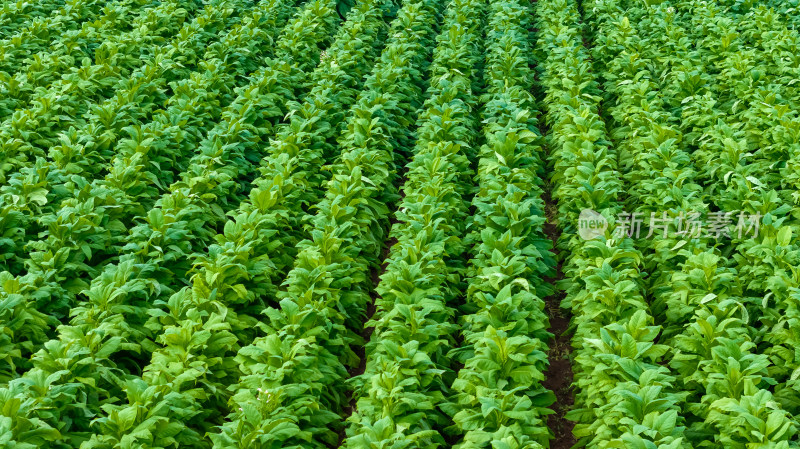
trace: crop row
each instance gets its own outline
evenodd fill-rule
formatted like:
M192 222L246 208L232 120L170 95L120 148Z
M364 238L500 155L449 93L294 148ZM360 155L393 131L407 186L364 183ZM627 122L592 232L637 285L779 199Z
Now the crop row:
M279 444L318 447L336 443L342 425L340 415L349 400L341 382L347 377L346 367L359 363L349 346L361 341L353 330L359 328L369 296L369 269L379 257L386 218L389 212L386 202L392 200L391 183L394 177L392 149L407 147L409 119L420 104L422 77L438 15L438 3L406 2L391 27L388 44L347 114L346 123L337 139L342 152L327 169L331 172L313 215L304 219L301 207L290 211L287 227L277 228L290 249L295 243L299 251L281 289L265 311L264 334L240 350L237 358L242 374L233 389L232 412L220 433L211 437L217 447L272 447ZM256 184L261 197L282 184L282 179L273 175ZM308 221L309 231L300 242L288 232L297 220ZM282 187L290 206L298 200L311 199L307 192L296 200L293 192ZM275 157L267 166L272 173L285 163ZM317 160L325 156L303 145L303 152Z
M600 89L590 64L588 51L583 46L580 12L574 2L557 0L538 3L539 50L543 59L543 83L546 88L545 109L550 130L551 162L558 172L553 177L554 195L559 201L560 220L565 231L559 244L560 249L567 252L563 265L564 277L559 286L567 292L563 305L573 310L573 354L576 391L575 408L568 416L577 422L574 433L586 447L682 447L686 444L680 406L681 396L674 388L675 377L660 364L668 347L655 343L660 330L650 315L641 272L643 259L630 238L602 238L583 240L576 233L581 210L590 209L602 214L613 224L621 209L618 202L623 194L623 186L619 179L617 160L626 161L625 150L613 147L599 113ZM596 15L613 5L599 4L583 8ZM618 42L599 32L595 37L596 42L614 44ZM628 19L623 18L615 23L624 27L629 26Z
M570 311L574 405L565 418L574 421L578 448L793 448L800 433L800 337L799 204L800 121L798 35L792 2L673 0L208 0L44 0L35 4L22 1L0 5L0 442L16 448L373 448L542 449L564 430L546 426L558 393L546 389L548 373L552 334L545 301L557 300ZM586 214L608 223L594 238L586 238ZM715 217L728 225L714 234L706 223ZM695 212L707 221L690 229Z
M478 165L474 182L478 189L472 201L474 213L468 222L464 241L470 257L464 277L467 285L464 304L459 307L463 343L450 354L463 365L452 385L453 403L449 405L461 442L458 448L503 447L547 447L550 434L545 422L555 396L541 385L547 363L548 321L541 298L553 292L543 277L553 277L555 264L551 251L552 243L544 235L545 209L542 195L544 168L542 138L538 131L536 102L531 93L534 74L529 64L532 8L527 1L490 1L484 76L487 91L482 98L483 143L477 153Z
M154 352L150 364L145 366L141 378L133 377L129 380L143 394L112 410L102 426L113 429L124 421L122 416L148 411L147 418L135 423L140 427L149 426L151 421L158 420L174 428L201 428L211 432L209 421L216 422L227 408L225 403L239 375L234 358L242 342L251 341L258 334L256 317L272 294L269 284L280 280L281 268L269 264L263 251L269 248L274 251L281 249L275 242L265 240L274 235L274 230L284 231L281 221L276 222L270 210L261 206L292 207L288 214L299 212L301 204L287 201L279 204L245 203L234 214L236 221L228 221L208 255L202 254L197 258L191 287L178 292L165 305L169 318L158 342L162 346ZM339 90L350 82L357 86L376 55L375 50L385 36L383 5L363 1L350 11L348 18L311 79L315 86L304 104L306 109L314 104L325 105L337 100L335 94L346 94L339 106L347 105L346 88ZM264 161L276 158L285 161L292 151L282 152L285 146L272 144ZM311 135L300 136L289 125L279 132L279 139L305 138ZM326 125L335 128L336 122L312 122L309 131L316 129L327 133ZM373 40L360 45L352 40L353 36ZM292 81L304 86L306 81L296 75ZM198 436L194 445L208 444ZM303 108L298 105L291 108L297 115ZM291 81L285 89L292 90ZM329 11L321 17L331 17Z
M460 298L464 247L463 239L468 213L471 177L470 157L475 156L478 136L478 91L481 87L482 40L487 2L480 0L455 0L448 5L430 69L430 97L426 100L417 124L417 140L405 169L404 181L394 223L388 235L394 242L389 251L385 269L376 288L375 309L366 326L373 329L366 347L365 372L353 379L355 408L348 420L347 437L342 446L346 448L384 447L403 444L409 447L436 447L446 444L441 432L450 420L445 410L449 388L454 376L448 351L454 346L456 303Z
M654 319L642 314L648 305L640 305L640 316L665 327L635 343L648 343L650 354L637 355L662 371L662 376L647 379L650 397L637 392L637 404L629 398L621 403L596 401L597 416L576 412L585 422L593 444L602 444L598 439L616 437L632 442L623 415L649 407L655 414L647 418L656 423L660 413L670 424L687 425L648 436L671 439L670 444L685 446L711 441L726 447L785 442L796 434L796 421L773 400L770 374L791 371L791 365L772 368L763 349L760 315L775 316L767 304L770 295L759 289L758 276L747 275L758 270L757 259L745 257L743 249L758 245L750 255L762 255L777 244L785 247L790 244L790 228L779 229L788 208L776 206L778 195L763 188L771 179L758 180L767 165L782 160L775 146L769 146L761 133L787 123L784 117L770 124L765 109L780 110L783 100L769 92L791 92L781 84L792 67L775 63L780 58L764 59L764 54L781 53L780 44L761 52L731 53L776 25L768 11L757 8L741 35L731 32L733 21L708 4L688 2L690 13L667 3L647 8L628 2L597 2L587 9L593 21L594 60L603 81L604 109L622 174L624 195L620 195L628 212L639 212L644 217L678 216L696 212L709 213L706 203L728 212L738 208L765 216L760 238L751 241L735 240L732 246L703 234L695 238L680 237L659 234L650 240L638 239L634 269L657 274L638 283L637 291L651 304ZM597 370L581 386L580 398L597 383ZM634 387L621 385L617 379L618 391L628 396ZM788 405L791 389L777 388ZM763 76L747 69L765 63ZM750 117L747 123L729 123L736 117ZM607 356L592 356L608 365ZM786 352L778 345L773 354ZM613 339L622 339L603 328ZM694 49L689 42L702 42ZM770 48L764 39L758 45ZM773 329L788 325L788 319ZM754 82L764 86L753 90ZM666 71L658 65L666 61ZM750 156L748 164L738 164Z
M704 200L724 211L740 211L761 216L759 234L741 237L732 232L732 245L717 245L720 258L700 252L675 278L681 282L681 294L697 295L695 301L701 300L696 312L702 331L695 325L676 341L686 355L686 362L677 365L687 376L687 390L696 385L695 360L707 358L709 353L727 360L714 362L719 372L728 372L733 365L743 372L742 378L719 381L703 400L704 404L711 403L713 415L709 415L721 430L720 443L733 447L742 447L746 444L787 441L797 433L797 422L793 417L795 393L788 376L798 367L790 347L794 339L791 335L793 300L789 296L790 289L798 284L792 279L790 266L798 250L792 240L792 227L788 213L791 207L781 202L780 180L770 174L772 167L782 165L787 158L778 142L790 144L793 115L781 113L791 107L793 87L785 85L791 78L781 75L796 69L796 64L787 64L782 46L791 41L793 32L781 27L770 12L760 8L753 11L741 34L730 34L728 51L744 56L738 65L725 62L723 74L709 79L701 85L700 94L721 98L721 102L707 104L706 112L710 123L692 155L692 160L708 186ZM765 36L777 32L787 38L774 43L761 40L762 53L741 52L755 36ZM740 422L727 410L735 403L749 420ZM703 269L711 282L701 283L690 273ZM748 67L760 66L765 72L756 76L743 70ZM719 167L716 172L707 169L712 151L717 154L712 161ZM691 410L702 415L707 406L695 405ZM715 10L710 9L699 17L714 17ZM739 98L731 99L727 93L733 87ZM698 347L698 334L709 342ZM716 330L713 339L708 336L707 328ZM703 58L698 66L705 69L707 59ZM754 88L750 91L742 90L745 83ZM727 401L711 402L727 396ZM783 407L774 405L774 397ZM720 280L728 285L721 289Z
M677 386L685 401L683 416L691 423L686 438L694 441L713 440L727 447L744 447L746 443L777 442L794 434L793 425L782 410L763 407L772 401L766 376L767 358L751 353L754 345L747 336L748 320L742 290L736 291L737 282L722 289L717 288L719 281L736 275L734 271L717 269L718 256L703 239L683 241L657 236L656 254L645 253L649 271L658 272L661 279L651 288L662 296L654 304L666 306L666 324L671 326L660 340L670 348L670 366L678 376L669 388ZM634 47L641 55L639 67L625 72L625 79L637 79L634 92L622 88L615 92L619 122L624 122L619 137L637 151L626 177L626 182L640 187L631 197L631 206L638 206L646 213L664 210L669 214L702 210L701 187L695 183L696 175L689 156L682 149L682 134L675 128L665 126L667 113L657 99L660 87L646 68L657 58L664 60L669 57L647 43L647 37L663 31L672 17L671 12L663 9L648 20L641 20L643 12L635 7L621 11L639 26L626 30L610 24L620 11L612 9L599 12L598 19L605 35L622 43L619 60L628 61ZM680 21L675 19L673 38L680 38ZM739 421L732 413L734 407L749 418ZM730 370L740 370L743 377L736 379L729 376ZM696 270L702 270L707 279L698 279ZM612 64L607 71L618 71L619 66ZM654 49L644 53L639 45ZM715 329L716 335L709 335L708 329ZM653 182L653 174L661 175ZM649 184L655 188L641 189ZM640 35L637 27L645 28ZM718 276L712 283L708 278Z
M163 277L165 273L173 276L163 260L148 260L153 251L164 252L158 247L159 239L174 239L175 243L163 247L171 251L180 250L185 227L197 221L190 220L175 223L173 215L164 215L162 210L157 210L147 217L152 231L132 234L138 237L124 253L119 263L110 266L92 281L91 286L82 293L80 305L71 311L71 324L59 327L59 339L46 342L43 349L33 357L34 368L26 372L23 378L11 380L5 392L11 402L22 406L22 398L27 398L24 410L16 410L15 420L23 427L32 423L46 424L59 430L62 436L53 431L45 441L61 441L67 434L72 438L88 438L88 421L65 422L59 417L72 415L92 417L100 413L98 396L114 401L124 398L128 373L136 373L139 362L160 346L154 341L164 327L176 322L160 311L176 287L171 281L186 282ZM276 45L281 56L273 61L275 66L294 60L294 70L299 71L318 60L321 49L316 45L326 43L336 19L325 2L311 2L285 29L285 33ZM133 429L122 427L104 427L103 436L85 444L102 446ZM142 444L161 444L147 438L162 438L162 434L145 432L134 437L143 439ZM258 90L252 88L242 92L238 107ZM197 195L200 201L214 201L210 196ZM177 254L165 259L183 261ZM238 109L232 106L227 112L228 117ZM118 414L114 413L112 422L117 422ZM187 431L188 439L197 434ZM194 178L188 174L183 183ZM64 366L71 367L67 372L61 371ZM251 120L257 120L261 115L251 116ZM139 244L146 252L138 252ZM179 293L172 298L184 298ZM125 420L133 418L125 413ZM209 236L207 231L198 234Z
M756 8L740 20L738 24L742 31L733 42L731 52L754 42L762 59L743 65L752 72L756 66L764 72L758 78L739 76L731 83L741 91L741 86L750 79L755 89L740 96L737 109L730 112L710 107L709 115L718 118L717 125L710 129L695 155L695 163L699 168L709 163L712 150L723 154L715 162L721 166L718 172L705 171L712 185L724 183L725 188L709 190L708 201L724 210L741 209L749 215L760 215L758 235L734 236L727 261L728 270L734 272L743 290L748 311L747 333L757 346L754 350L768 375L778 384L771 388L783 408L793 416L798 412L796 374L800 364L794 349L796 345L797 299L800 280L795 273L800 250L796 241L798 233L797 216L793 206L797 204L797 156L794 149L797 145L800 120L795 110L798 92L793 80L800 69L791 47L800 36L766 8ZM731 81L721 77L706 86L712 95L720 95ZM765 355L770 361L763 360L760 354Z
M269 40L271 35L261 32L258 26L267 13L279 21L286 20L289 6L280 1L262 3L263 10L253 11L252 20L226 34L221 47L231 51L230 58L215 51L210 52L206 61L209 70L192 76L176 89L176 94L168 100L169 108L157 115L155 120L139 128L139 142L129 138L121 142L111 170L103 179L65 185L77 191L61 202L60 209L52 213L40 212L36 219L43 224L42 239L31 243L31 247L37 249L23 262L28 273L15 279L12 288L3 293L17 296L17 304L3 315L4 321L17 321L18 326L8 327L6 333L12 341L27 341L32 343L19 347L26 353L35 352L38 345L53 335L50 331L75 303L75 298L102 270L104 265L114 260L129 242L127 236L135 218L145 216L145 207L153 204L158 196L161 185L152 183L154 179L168 182L170 165L180 172L181 157L188 158L203 136L203 130L210 126L208 116L214 117L222 107L222 102L212 101L223 92L209 88L221 80L240 79L260 60L255 59L249 63L239 58L236 49L247 51L256 59L259 53L249 51L262 39ZM192 134L185 133L182 127L192 122L201 123ZM203 40L193 43L202 47ZM69 177L72 183L80 178ZM151 197L149 204L142 202Z

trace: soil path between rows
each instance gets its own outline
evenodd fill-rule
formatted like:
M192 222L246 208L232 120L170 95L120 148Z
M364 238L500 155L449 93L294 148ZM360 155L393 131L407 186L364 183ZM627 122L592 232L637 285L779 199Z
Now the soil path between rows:
M549 344L549 350L548 354L549 366L545 373L544 387L554 392L556 400L552 407L554 413L548 416L547 425L554 435L550 445L550 449L568 449L575 445L576 441L572 433L574 423L566 419L565 415L573 407L574 399L572 388L573 376L571 356L572 350L569 328L570 318L567 312L559 306L565 293L556 288L555 293L545 298L546 312L549 319L550 327L549 331L555 335ZM552 241L555 249L561 232L557 223L557 207L548 190L543 196L545 202L547 221L544 228L546 234ZM563 279L562 260L558 261L556 277L544 280L553 285Z

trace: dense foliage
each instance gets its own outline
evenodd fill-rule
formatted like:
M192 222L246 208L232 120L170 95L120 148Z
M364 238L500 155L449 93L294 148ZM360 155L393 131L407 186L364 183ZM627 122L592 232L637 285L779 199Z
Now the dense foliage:
M146 449L151 448L542 449L547 447L777 449L800 447L800 126L800 18L797 0L0 0L0 448Z

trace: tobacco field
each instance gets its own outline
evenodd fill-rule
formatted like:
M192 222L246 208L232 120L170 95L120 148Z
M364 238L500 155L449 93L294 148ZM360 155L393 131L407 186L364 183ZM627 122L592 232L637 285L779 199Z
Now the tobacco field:
M789 0L0 0L0 449L327 449L568 449L800 449L800 6Z

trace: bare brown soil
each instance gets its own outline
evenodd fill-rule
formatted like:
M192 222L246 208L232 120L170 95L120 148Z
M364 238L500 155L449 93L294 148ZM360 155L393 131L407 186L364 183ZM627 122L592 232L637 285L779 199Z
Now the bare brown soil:
M576 441L572 433L574 423L565 418L565 414L570 410L574 403L572 388L573 375L571 357L572 350L569 329L570 318L567 312L559 306L565 294L559 290L545 298L546 309L550 322L550 332L554 334L554 339L550 342L548 355L549 367L545 375L544 386L555 393L556 401L552 408L555 413L548 416L547 424L555 436L550 445L551 449L568 449L575 445ZM543 197L545 201L547 221L544 231L552 241L555 248L561 232L557 222L557 208L548 191ZM558 262L556 277L545 281L553 285L563 278L561 261Z

